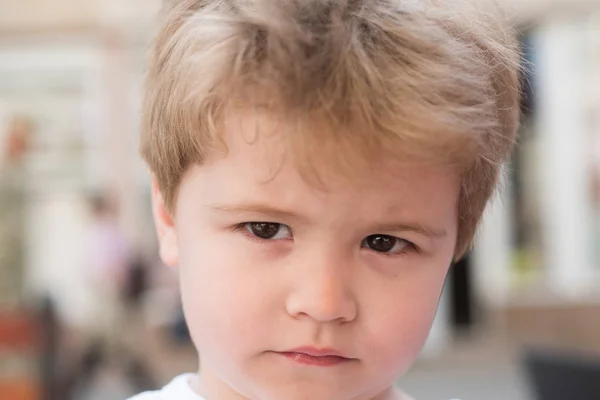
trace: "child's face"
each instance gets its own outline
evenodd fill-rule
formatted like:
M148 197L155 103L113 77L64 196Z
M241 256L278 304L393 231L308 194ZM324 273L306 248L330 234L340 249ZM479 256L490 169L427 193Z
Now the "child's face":
M277 134L253 140L246 133L255 129L256 120L241 116L224 128L229 155L209 159L204 165L191 168L181 183L174 220L170 219L158 190L154 191L155 216L161 241L161 255L166 264L179 266L183 303L190 331L201 358L201 373L196 387L211 400L235 399L288 400L292 399L337 400L387 398L395 380L411 366L426 340L456 243L459 178L453 171L389 163L387 168L373 168L352 181L325 169L321 176L329 189L321 190L304 181L291 161L273 155L281 154ZM261 116L260 126L283 129Z

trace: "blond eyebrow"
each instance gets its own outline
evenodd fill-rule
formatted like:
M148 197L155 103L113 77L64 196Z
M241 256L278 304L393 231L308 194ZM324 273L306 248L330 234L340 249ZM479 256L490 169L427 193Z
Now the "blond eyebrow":
M258 214L277 219L294 220L298 221L308 219L294 212L258 203L239 203L241 204L221 205L212 206L211 208L219 212L234 213L242 214L243 213Z
M443 238L447 236L447 231L444 229L437 229L425 226L419 223L388 223L384 224L378 225L378 229L387 232L412 232L434 239L438 239Z

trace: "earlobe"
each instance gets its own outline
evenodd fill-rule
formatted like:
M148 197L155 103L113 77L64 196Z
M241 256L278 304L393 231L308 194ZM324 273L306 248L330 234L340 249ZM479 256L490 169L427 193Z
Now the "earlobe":
M178 244L174 218L167 208L158 184L153 178L152 187L152 204L154 220L159 243L159 251L161 260L168 266L174 267L178 265Z

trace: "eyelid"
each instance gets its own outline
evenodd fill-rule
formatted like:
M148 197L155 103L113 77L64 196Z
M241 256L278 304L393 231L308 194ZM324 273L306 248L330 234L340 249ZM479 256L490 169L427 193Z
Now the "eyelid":
M399 257L404 256L410 253L416 252L420 252L418 246L413 242L409 240L390 234L377 233L366 236L361 243L361 247L363 247L363 243L369 238L373 236L386 236L394 238L399 241L405 242L406 244L405 248L400 251L396 252L379 252L366 246L364 248L376 254L388 257Z
M383 233L379 232L374 235L384 235L393 237L408 243L413 247L417 249L421 248L425 243L426 239L417 234L411 234L411 232L406 232L400 233L396 232L388 233Z
M250 239L256 241L260 243L271 242L277 242L284 241L293 240L294 236L292 230L290 226L286 224L278 222L266 221L249 221L245 222L239 223L233 227L233 231L240 232ZM269 224L274 224L278 225L283 228L284 227L288 230L290 234L290 238L276 239L264 239L259 237L255 235L246 228L250 224L262 224L260 223Z

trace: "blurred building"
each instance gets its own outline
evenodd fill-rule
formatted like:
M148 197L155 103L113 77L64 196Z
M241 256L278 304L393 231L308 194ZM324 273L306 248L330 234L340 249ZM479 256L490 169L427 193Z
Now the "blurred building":
M512 6L515 20L523 33L523 42L530 65L526 118L514 164L507 170L505 188L487 214L477 247L469 259L466 277L473 283L467 286L472 294L465 306L473 309L469 323L477 330L499 332L518 341L540 341L600 345L600 321L589 318L600 311L600 95L600 2L589 0L503 0ZM15 116L25 116L35 127L21 184L24 192L25 255L21 268L26 296L52 293L63 311L78 305L77 284L82 230L85 222L84 195L91 191L108 188L120 199L123 223L132 241L142 247L152 247L147 174L136 152L137 112L146 49L159 0L38 0L18 1L0 0L0 142L7 123ZM433 353L449 343L453 325L450 311L454 299L448 294L444 298L429 347Z
M524 119L517 150L506 174L506 183L502 195L489 211L472 259L476 296L492 321L511 338L520 343L541 343L600 350L600 240L600 128L598 116L600 109L600 3L596 1L557 1L515 1L514 6L524 10L514 14L519 20L527 65L526 96L523 103Z
M157 1L34 1L23 2L0 1L0 28L0 122L0 136L6 131L6 124L15 116L24 116L34 124L34 133L21 183L26 194L26 255L23 266L27 292L37 294L49 291L55 293L58 300L70 305L77 304L77 272L81 246L81 231L86 221L84 202L85 195L95 191L106 190L113 192L120 201L123 223L132 240L142 246L146 244L148 230L147 177L137 153L137 114L145 51L154 14L160 5Z

